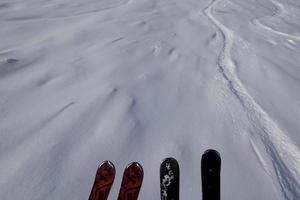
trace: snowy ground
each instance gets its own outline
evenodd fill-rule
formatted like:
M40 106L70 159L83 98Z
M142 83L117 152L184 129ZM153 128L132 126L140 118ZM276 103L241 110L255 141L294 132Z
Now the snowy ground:
M181 199L201 199L200 164L201 154L208 148L216 148L222 154L222 200L282 199L291 200L300 198L300 2L296 0L250 0L246 1L232 0L131 0L0 0L0 199L44 200L63 199L83 200L88 198L98 164L107 159L112 160L117 169L117 176L109 199L116 199L123 169L129 162L137 160L144 166L145 176L139 199L159 199L159 164L164 157L172 156L178 159L181 169Z

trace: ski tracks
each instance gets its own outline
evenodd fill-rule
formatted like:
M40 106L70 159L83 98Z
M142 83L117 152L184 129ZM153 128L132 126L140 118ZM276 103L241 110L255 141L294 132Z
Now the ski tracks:
M266 25L260 22L260 20L256 18L257 19L254 19L252 23L256 26L261 29L263 29L273 34L285 37L292 40L296 40L300 41L300 36L296 35L294 35L282 32L274 29L269 26ZM281 16L285 15L288 11L286 11L283 5L277 1L273 0L270 1L276 6L276 11L273 16Z
M254 19L253 22L253 24L261 28L274 34L286 37L290 39L292 39L300 41L300 36L297 36L285 33L275 30L272 28L261 23L258 19Z
M239 101L245 110L256 134L251 134L250 141L256 153L260 159L260 162L265 164L262 165L269 175L270 174L275 173L285 199L291 200L300 198L300 150L280 128L254 99L247 91L245 87L237 76L235 63L231 60L231 50L234 43L235 36L233 32L214 17L214 9L221 0L213 0L203 11L204 13L220 32L222 36L224 44L218 60L218 66L222 75L226 80L231 91ZM263 144L267 154L269 157L269 161L264 161L261 155L262 153L255 147L258 142ZM273 163L268 165L266 163Z

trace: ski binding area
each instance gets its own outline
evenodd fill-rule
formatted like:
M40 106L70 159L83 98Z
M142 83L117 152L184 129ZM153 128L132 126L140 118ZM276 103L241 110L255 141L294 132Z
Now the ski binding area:
M44 200L63 199L77 200L99 198L118 199L122 194L146 200L164 198L176 178L177 166L170 163L158 168L163 159L176 158L180 167L180 188L178 196L182 199L200 199L206 189L202 184L201 173L202 153L209 149L217 149L222 158L222 174L214 173L207 180L220 179L220 199L242 200L264 199L281 200L300 200L300 38L300 0L71 0L25 0L0 0L0 199ZM136 178L143 181L139 191L120 192L126 165L130 173L142 170ZM97 167L103 160L111 160L103 166L105 173L97 173ZM160 181L160 170L166 173Z

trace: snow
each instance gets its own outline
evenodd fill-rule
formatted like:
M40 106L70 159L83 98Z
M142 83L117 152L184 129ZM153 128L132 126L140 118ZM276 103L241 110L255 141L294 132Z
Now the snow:
M50 199L88 199L97 167L104 160L111 160L116 166L117 174L109 199L116 199L125 166L134 160L140 162L144 168L144 180L139 199L159 199L159 164L166 157L176 157L181 168L180 199L201 199L200 159L203 152L209 148L217 149L222 156L221 199L240 199L247 200L260 199L289 200L300 199L300 51L300 3L296 0L184 0L70 0L66 1L52 0L1 0L0 5L0 200L17 199L29 200Z

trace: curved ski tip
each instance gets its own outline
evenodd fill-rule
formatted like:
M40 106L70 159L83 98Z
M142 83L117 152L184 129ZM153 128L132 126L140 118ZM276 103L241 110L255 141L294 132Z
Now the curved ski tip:
M166 157L168 158L163 159L162 163L167 162L174 162L178 163L178 162L175 158L171 157Z
M135 182L135 184L140 185L141 185L144 177L144 173L143 168L141 164L137 162L133 162L126 166L126 167L123 173L123 177L122 184L126 184L124 183L129 180L128 177L132 177L130 179L130 182Z
M160 167L160 171L167 169L169 167L173 168L171 169L176 169L179 173L179 166L178 162L175 158L169 157L167 158L166 158L161 162Z
M213 155L218 155L216 156L221 157L219 152L217 150L213 149L208 149L202 154L204 155L208 154Z
M142 172L143 172L143 168L141 164L135 161L133 162L132 162L126 166L126 169L131 168L129 169L138 170Z
M201 163L209 161L212 162L212 161L216 162L221 163L221 158L220 154L217 150L211 149L206 150L203 154L201 159Z
M115 167L113 163L111 161L107 160L105 161L104 161L99 165L98 169L106 167L104 168L107 168L115 169Z

